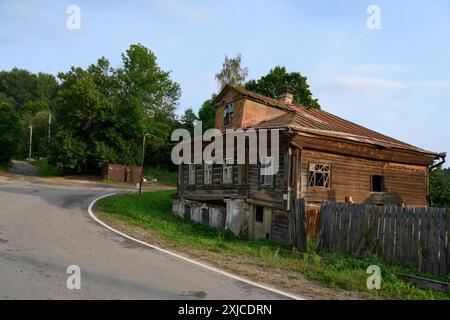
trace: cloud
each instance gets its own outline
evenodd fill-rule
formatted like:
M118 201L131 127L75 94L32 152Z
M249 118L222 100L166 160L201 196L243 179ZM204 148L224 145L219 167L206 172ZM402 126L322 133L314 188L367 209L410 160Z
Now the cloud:
M392 80L388 80L383 78L373 77L351 76L338 76L334 81L335 85L341 88L355 90L379 90L383 91L400 90L405 89L405 85L401 82Z
M402 72L406 71L406 68L402 66L398 65L360 65L356 66L352 67L353 72L358 73L365 73L365 74L369 73L373 74L374 73L395 73Z
M341 89L363 91L389 92L408 91L412 91L414 92L419 91L450 92L450 82L446 81L435 81L413 82L405 82L387 79L380 77L369 77L345 75L343 76L339 76L329 83L328 87L334 87Z

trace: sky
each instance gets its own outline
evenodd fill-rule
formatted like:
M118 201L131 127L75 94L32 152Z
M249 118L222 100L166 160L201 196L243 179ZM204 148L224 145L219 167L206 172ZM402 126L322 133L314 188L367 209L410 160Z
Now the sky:
M121 55L131 44L140 43L154 52L162 69L171 71L171 78L181 85L182 94L178 108L179 115L188 107L195 110L219 88L214 76L220 69L225 56L243 55L243 65L249 69L248 79L258 79L276 65L285 66L289 72L296 71L307 77L314 97L318 99L323 109L346 119L414 145L434 152L450 152L450 0L404 1L354 0L330 1L246 0L237 1L177 0L91 1L0 0L0 70L9 70L14 67L56 74L73 66L86 67L104 55L116 67L121 66ZM73 21L73 11L67 11L70 5L76 5L80 10L80 28L67 28L67 21Z

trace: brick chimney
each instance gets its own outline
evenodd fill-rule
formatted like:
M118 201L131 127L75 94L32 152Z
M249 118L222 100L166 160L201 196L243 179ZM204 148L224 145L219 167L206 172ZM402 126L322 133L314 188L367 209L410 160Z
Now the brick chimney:
M289 104L293 103L294 93L291 91L287 90L280 94L280 100L284 102Z

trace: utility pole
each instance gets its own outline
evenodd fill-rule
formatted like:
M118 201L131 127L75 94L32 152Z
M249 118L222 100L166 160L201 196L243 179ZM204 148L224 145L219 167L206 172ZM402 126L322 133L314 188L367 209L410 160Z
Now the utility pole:
M142 149L141 166L141 172L139 186L139 197L141 196L141 192L142 188L143 180L144 162L145 150L146 137L151 134L148 133L146 134L145 134L143 138Z
M156 136L149 133L146 133L143 138L142 149L141 168L141 172L139 186L139 196L140 198L142 187L143 181L144 163L145 150L146 140L147 136L151 136L162 141L165 141L159 137Z
M30 131L29 138L29 160L31 160L32 146L32 141L33 127L31 123L30 123L29 127Z
M50 151L51 132L51 126L52 116L51 112L49 112L48 125L48 137L47 154L47 159L48 159Z

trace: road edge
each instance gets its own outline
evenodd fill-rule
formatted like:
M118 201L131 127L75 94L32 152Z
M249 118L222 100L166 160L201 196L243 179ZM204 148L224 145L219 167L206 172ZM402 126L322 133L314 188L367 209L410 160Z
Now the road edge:
M171 251L148 243L138 239L132 237L120 231L115 229L107 224L101 220L94 214L93 209L94 205L100 200L104 198L113 196L118 194L116 193L112 193L105 195L101 196L95 199L89 204L88 209L88 213L91 218L102 226L119 235L142 245L158 251L170 256L174 257L198 266L208 270L233 279L250 285L291 299L296 300L307 300L304 298L284 291L241 277L220 269L198 261L192 259Z

